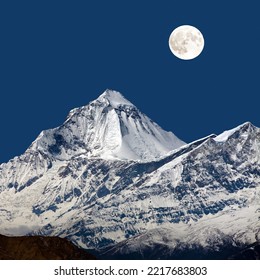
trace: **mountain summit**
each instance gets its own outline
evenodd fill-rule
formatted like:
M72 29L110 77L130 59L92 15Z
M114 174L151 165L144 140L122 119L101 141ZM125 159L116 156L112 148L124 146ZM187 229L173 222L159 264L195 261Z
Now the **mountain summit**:
M154 160L163 156L170 151L186 144L176 137L173 133L164 131L161 127L149 119L146 115L142 113L130 102L126 99L117 91L107 90L95 100L91 102L86 106L74 109L69 114L64 124L57 128L43 131L30 148L41 151L49 156L62 160L67 160L74 156L82 154L91 157L107 159L138 160L144 161Z

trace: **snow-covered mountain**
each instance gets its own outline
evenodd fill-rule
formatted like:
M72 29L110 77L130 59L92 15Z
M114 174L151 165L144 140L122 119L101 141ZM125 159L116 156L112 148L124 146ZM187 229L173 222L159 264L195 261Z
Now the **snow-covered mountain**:
M139 258L160 247L161 256L149 254L155 258L174 258L174 253L179 256L181 250L199 248L216 251L228 246L237 247L252 244L260 239L260 129L248 122L218 136L211 135L186 145L173 134L163 130L117 92L108 90L88 105L71 111L64 124L57 128L42 132L24 154L0 166L0 234L12 235L39 234L67 237L81 247L95 249L105 256L135 256Z
M165 131L141 112L130 102L123 97L119 92L106 90L103 94L86 106L72 110L69 114L64 124L60 127L42 132L37 139L33 143L29 150L38 151L60 160L68 160L75 156L83 155L89 158L115 159L128 160L153 160L162 156L168 152L185 144L172 133Z

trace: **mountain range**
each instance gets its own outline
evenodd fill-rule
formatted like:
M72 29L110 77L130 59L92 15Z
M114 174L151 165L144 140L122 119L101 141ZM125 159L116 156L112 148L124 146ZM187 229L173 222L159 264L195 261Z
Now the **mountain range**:
M59 127L43 131L23 154L0 165L0 234L11 235L33 235L65 237L82 248L92 250L98 258L181 259L213 258L220 259L227 258L249 248L253 244L258 244L260 236L260 129L248 122L218 135L213 134L187 144L172 133L164 131L160 126L151 120L118 92L107 89L103 94L87 105L70 111L64 123Z

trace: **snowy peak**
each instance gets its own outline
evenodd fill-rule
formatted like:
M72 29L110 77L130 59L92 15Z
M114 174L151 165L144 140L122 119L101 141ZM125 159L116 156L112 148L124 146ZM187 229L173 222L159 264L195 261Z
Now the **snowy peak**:
M125 105L125 106L132 107L136 108L132 103L125 98L122 94L117 91L107 89L96 99L92 101L88 104L84 106L77 108L72 109L69 113L67 117L66 121L68 121L74 116L80 116L84 117L84 113L88 113L91 107L92 108L101 108L99 107L107 108L107 110L104 109L103 113L106 113L108 109L116 109Z
M123 105L125 105L135 107L132 103L125 98L122 94L116 91L107 89L104 93L99 96L94 102L104 102L113 107L113 108L117 108Z
M217 142L224 142L231 138L236 136L238 137L242 135L242 137L246 137L247 136L251 133L255 131L257 129L253 124L249 122L246 122L232 129L225 131L213 139Z
M30 148L44 152L48 151L50 156L60 160L68 160L73 157L83 155L89 158L117 159L124 160L138 160L145 161L154 160L165 155L170 151L180 147L186 143L176 137L173 133L164 131L161 127L152 121L145 115L138 110L132 103L122 96L119 92L111 90L107 90L95 100L85 106L71 110L64 124L54 129L43 131Z

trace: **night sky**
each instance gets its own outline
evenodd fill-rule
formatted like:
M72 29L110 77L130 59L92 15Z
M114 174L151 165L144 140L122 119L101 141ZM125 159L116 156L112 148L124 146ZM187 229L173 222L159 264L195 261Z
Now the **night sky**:
M184 141L189 142L213 133L219 133L249 120L256 126L260 126L259 108L260 20L257 1L196 1L192 0L135 1L28 1L0 1L0 79L1 113L0 162L5 162L17 155L22 154L41 131L58 126L63 123L69 110L86 104L95 99L107 88L119 91L142 111L163 128L171 131ZM182 24L194 25L201 31L205 40L205 48L201 55L194 60L184 61L173 56L168 46L168 38L173 29Z

